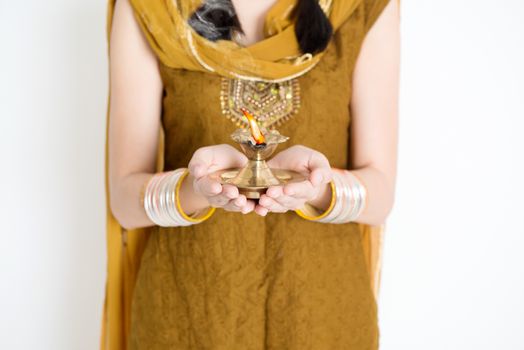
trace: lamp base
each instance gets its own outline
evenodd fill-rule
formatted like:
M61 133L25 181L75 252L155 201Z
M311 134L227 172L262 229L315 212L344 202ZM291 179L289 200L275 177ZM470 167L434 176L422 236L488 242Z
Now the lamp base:
M276 185L282 185L291 182L298 182L306 180L307 176L301 173L289 170L281 169L273 169L267 168L267 170L264 177L259 177L253 176L253 172L249 171L250 167L246 167L244 168L225 169L217 171L209 175L213 179L223 184L230 184L235 186L239 189L239 193L244 195L249 199L259 199L266 191L268 187Z

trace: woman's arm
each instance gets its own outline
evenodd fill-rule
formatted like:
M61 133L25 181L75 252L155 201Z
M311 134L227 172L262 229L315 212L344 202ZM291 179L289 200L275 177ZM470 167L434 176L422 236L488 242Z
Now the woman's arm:
M368 191L368 202L366 210L361 214L357 221L363 223L378 225L384 223L393 206L395 191L397 160L398 130L398 112L400 43L399 8L397 0L390 0L364 40L355 68L353 84L351 141L353 173L361 179Z
M397 0L390 0L365 37L355 67L353 79L351 143L352 173L358 177L367 189L367 203L365 209L354 221L373 225L382 225L393 207L396 179L398 117L399 64L400 56L399 9ZM333 173L328 161L324 155L319 152L304 146L293 146L279 153L267 162L271 167L280 168L293 164L293 170L302 171L307 168L310 172L308 181L287 184L282 186L271 186L260 199L255 211L261 215L266 215L269 211L280 212L302 208L305 202L324 212L328 209L332 196L330 183Z
M108 168L109 178L110 207L115 217L123 228L130 229L155 225L147 215L140 201L141 190L156 172L156 160L161 120L163 85L156 56L150 47L137 22L130 4L127 0L117 0L114 10L110 41L110 106ZM190 173L183 179L179 193L181 208L186 214L190 215L209 206L220 207L226 210L247 213L253 210L254 202L239 194L238 189L231 185L222 185L206 178L207 171L243 165L247 158L231 146L224 144L199 148L193 155L188 166Z
M141 187L155 172L156 153L160 123L162 84L156 58L150 49L133 16L132 8L127 0L118 0L115 5L110 38L109 64L110 70L110 110L108 140L110 206L114 216L125 229L153 225L140 205L139 196Z
M355 67L353 79L351 143L352 172L360 179L367 189L368 193L366 208L356 220L358 222L375 225L384 223L393 206L395 191L397 155L399 75L400 45L399 10L398 0L390 0L365 37ZM329 185L325 185L316 198L307 202L324 211L328 208L331 197L331 190Z

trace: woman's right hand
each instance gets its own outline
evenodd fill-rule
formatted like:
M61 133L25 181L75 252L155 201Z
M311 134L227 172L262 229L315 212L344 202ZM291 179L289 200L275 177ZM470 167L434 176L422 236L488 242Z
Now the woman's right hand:
M222 208L228 211L234 211L246 214L254 210L255 206L255 201L247 199L245 195L240 194L236 186L227 184L223 185L219 182L210 178L208 175L219 170L237 167L243 167L248 161L247 157L242 153L229 144L221 144L202 147L195 151L188 165L189 174L188 178L192 180L195 194L205 199L210 206L218 208Z

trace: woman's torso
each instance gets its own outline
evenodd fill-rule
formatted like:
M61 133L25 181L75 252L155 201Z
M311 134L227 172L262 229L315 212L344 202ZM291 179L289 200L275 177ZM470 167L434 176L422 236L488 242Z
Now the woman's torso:
M357 224L321 224L305 220L292 211L285 213L269 213L265 218L253 213L245 215L219 209L205 222L187 227L155 227L144 253L134 293L130 347L134 349L349 349L376 349L378 342L377 309L371 289ZM326 155L332 167L350 168L349 153L350 102L352 73L362 40L358 15L354 15L339 28L320 63L309 72L298 78L300 105L297 112L276 128L291 139L278 147L277 152L295 144L302 144ZM213 74L171 68L160 64L165 89L162 118L165 135L164 171L187 166L192 155L199 147L223 143L238 147L229 137L238 126L224 115L223 109L228 107L228 90L224 85L227 81Z

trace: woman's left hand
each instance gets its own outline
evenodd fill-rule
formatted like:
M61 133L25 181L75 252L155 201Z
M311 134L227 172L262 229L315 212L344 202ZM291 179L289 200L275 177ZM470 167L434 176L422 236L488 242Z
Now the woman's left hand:
M311 202L323 194L329 189L329 183L332 179L332 171L328 160L322 153L302 145L294 145L276 155L267 162L269 167L296 171L302 173L309 173L306 180L299 182L293 182L282 185L275 186L271 186L267 189L266 193L261 196L258 203L255 208L255 212L260 215L264 216L269 212L279 212L281 213L302 208L306 202Z

